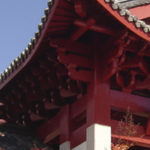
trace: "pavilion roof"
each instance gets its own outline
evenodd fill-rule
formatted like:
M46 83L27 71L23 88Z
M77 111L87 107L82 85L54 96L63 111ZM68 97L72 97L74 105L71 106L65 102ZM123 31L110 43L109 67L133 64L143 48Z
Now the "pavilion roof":
M35 36L33 37L27 46L18 57L13 60L10 64L0 75L0 89L4 86L14 77L15 77L16 73L20 71L32 58L32 57L36 52L36 50L41 40L44 36L46 29L48 26L49 25L45 25L51 20L50 17L51 11L55 1L58 1L56 0L48 0L48 8L44 9L45 15L41 18L41 22L38 26L38 30L39 31L35 32ZM131 8L139 6L148 5L150 2L150 0L100 0L108 4L109 4L113 11L115 12L117 11L122 18L127 20L129 24L124 24L128 29L128 25L133 24L136 28L139 33L138 36L140 36L141 32L143 32L141 37L145 39L146 40L150 41L150 36L149 38L150 30L150 25L149 25L143 20L139 20L138 17L131 14L130 9ZM129 27L129 29L133 30ZM142 35L145 34L144 36Z

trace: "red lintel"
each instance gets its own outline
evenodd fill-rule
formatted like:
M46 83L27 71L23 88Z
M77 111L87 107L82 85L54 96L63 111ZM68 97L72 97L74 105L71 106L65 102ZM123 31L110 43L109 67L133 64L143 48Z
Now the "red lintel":
M148 138L132 137L130 136L124 136L113 134L112 133L112 137L115 138L125 140L130 141L134 143L136 143L136 145L141 146L147 147L150 148L150 139Z
M133 112L137 112L150 113L150 99L145 97L135 95L129 94L131 93L126 93L114 90L112 90L110 91L111 105L112 107L119 108L123 110L126 110L128 106Z
M99 26L99 25L94 24L90 26L88 26L89 31L90 30L95 31L101 33L103 33L109 35L113 35L114 34L113 30L110 29L103 26ZM81 20L75 20L74 23L76 26L82 27L82 28L87 26L86 22L85 22Z

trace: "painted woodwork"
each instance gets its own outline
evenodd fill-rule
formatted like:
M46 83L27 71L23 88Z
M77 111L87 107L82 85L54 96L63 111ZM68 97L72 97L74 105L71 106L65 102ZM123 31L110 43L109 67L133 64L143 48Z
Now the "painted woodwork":
M136 19L133 15L137 15L141 19L147 20L149 16L147 12L141 13L145 9L149 9L149 3L145 6L139 6L125 11L112 1L106 0L82 0L54 0L48 3L49 8L45 10L45 15L42 19L42 24L38 24L39 31L31 41L28 46L17 59L16 58L0 77L0 105L0 113L3 119L13 123L34 127L38 137L42 139L45 143L49 144L66 145L72 149L83 143L88 144L87 139L86 130L93 125L97 124L111 127L112 131L112 139L120 138L126 140L136 142L140 145L149 147L150 143L149 139L150 133L150 121L149 117L150 111L149 105L150 89L149 83L150 69L150 48L149 25L143 24L143 20ZM142 139L137 136L131 137L115 134L116 127L122 119L128 107L132 110L134 121L134 126L138 128L138 135L145 135Z

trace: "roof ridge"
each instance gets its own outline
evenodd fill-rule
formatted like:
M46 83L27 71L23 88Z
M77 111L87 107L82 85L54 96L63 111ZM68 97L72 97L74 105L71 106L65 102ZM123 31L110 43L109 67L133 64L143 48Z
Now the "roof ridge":
M144 5L149 4L150 4L150 0L115 0L114 4L115 3L119 3L120 7L125 8L131 8Z
M148 35L147 33L150 33L150 25L146 24L147 23L142 20L138 19L138 17L134 15L133 16L127 8L123 8L120 3L121 2L116 2L116 0L104 0L105 2L110 4L112 8L112 9L117 10L120 15L121 16L125 17L128 21L128 22L132 22L135 26L137 28L141 29L144 33ZM150 0L146 0L149 1L150 4Z
M1 83L14 71L27 59L34 47L40 37L41 33L42 29L43 31L44 25L47 21L48 19L48 15L50 11L51 7L52 8L54 1L55 0L48 0L47 4L48 6L48 8L45 8L44 13L45 15L41 18L41 22L38 26L38 30L39 31L35 32L35 34L33 38L31 38L31 40L27 46L21 53L18 57L13 60L10 64L0 75L0 83Z

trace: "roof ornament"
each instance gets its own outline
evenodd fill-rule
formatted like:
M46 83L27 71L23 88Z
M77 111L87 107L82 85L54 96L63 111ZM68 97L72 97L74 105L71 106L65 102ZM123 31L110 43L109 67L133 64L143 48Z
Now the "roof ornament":
M29 46L26 48L27 53L30 54L31 51L33 46L31 42L27 45Z
M34 45L36 44L36 38L34 36L31 40L31 44Z
M14 61L12 61L10 65L11 65L12 69L15 70L16 69L16 65Z
M0 82L4 81L2 80L2 76L0 74Z
M8 75L8 71L7 67L4 71L5 76L7 77Z
M6 78L5 77L4 71L1 75L2 81Z
M49 8L46 8L44 11L45 15L48 16L49 12Z
M18 58L17 57L14 61L17 67L20 63L20 62Z
M30 55L31 49L29 49L28 47L24 49L25 52L28 58L29 53ZM32 45L31 44L31 46L32 46Z
M39 32L35 32L35 35L36 41L40 36Z
M119 3L113 3L112 6L112 8L116 10L120 8L120 7Z
M53 5L54 0L53 2L53 0L49 0L48 2L48 6L50 9Z
M39 33L40 33L43 28L43 23L41 23L38 25Z
M8 67L9 74L12 73L12 68L13 67L9 66Z
M46 16L44 16L41 18L41 22L44 23L45 23L47 19Z
M150 25L146 25L144 28L144 32L150 32Z
M121 16L125 16L127 12L127 10L125 9L121 9L119 12Z
M111 0L105 0L105 2L109 3Z
M27 57L27 56L24 50L21 54L21 55L24 61Z
M20 55L17 57L19 61L19 63L20 65L23 61L21 57L21 55Z

